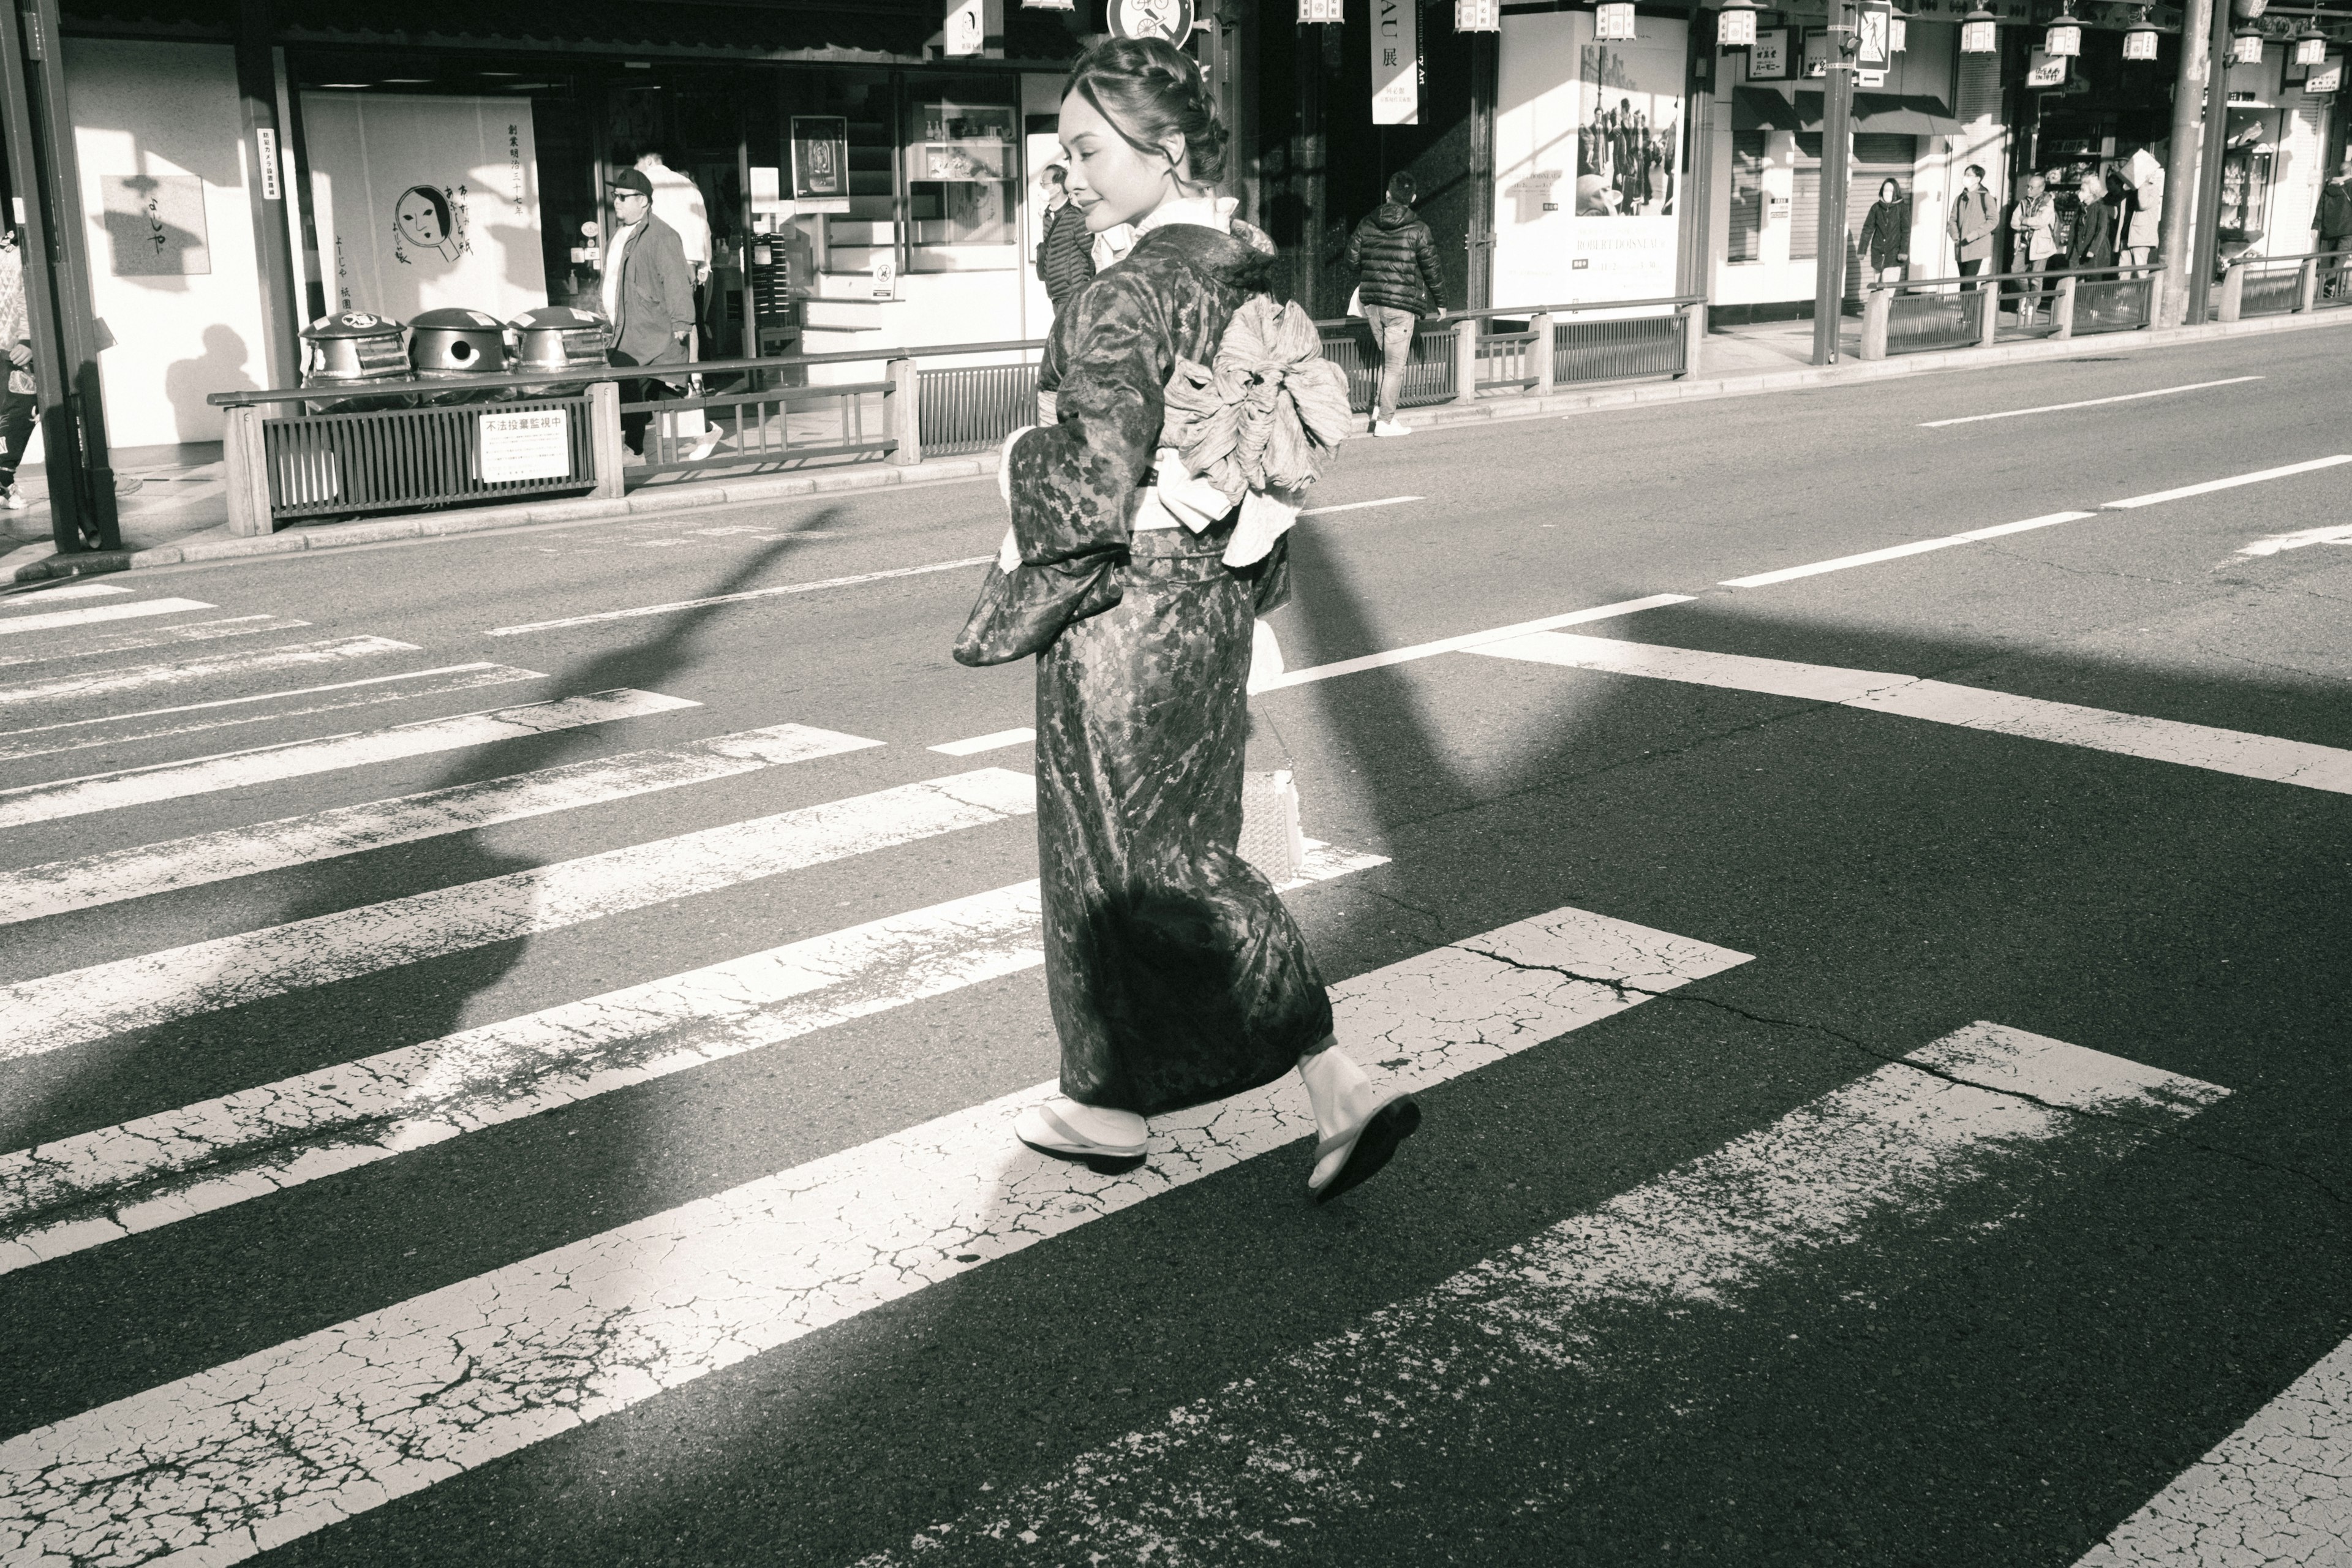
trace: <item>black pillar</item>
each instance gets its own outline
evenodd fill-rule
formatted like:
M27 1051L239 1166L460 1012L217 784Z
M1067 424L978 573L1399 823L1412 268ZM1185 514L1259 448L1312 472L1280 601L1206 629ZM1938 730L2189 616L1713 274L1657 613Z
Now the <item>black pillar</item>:
M2227 81L2231 48L2231 6L2227 0L2213 0L2203 132L2200 149L2198 201L2194 214L2187 319L2190 324L2203 324L2208 319L2219 241L2219 215L2227 136Z
M1845 59L1832 59L1825 71L1814 321L1812 363L1826 366L1837 363L1843 297L1847 199L1850 173L1850 139L1853 68Z

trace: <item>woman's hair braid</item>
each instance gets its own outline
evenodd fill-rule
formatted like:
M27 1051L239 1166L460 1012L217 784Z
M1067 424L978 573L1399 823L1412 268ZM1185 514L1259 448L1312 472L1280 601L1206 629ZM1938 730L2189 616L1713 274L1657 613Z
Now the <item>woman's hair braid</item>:
M1194 182L1213 184L1225 176L1230 134L1216 115L1205 80L1193 58L1161 39L1110 37L1090 47L1075 66L1066 84L1063 95L1082 94L1129 145L1145 153L1160 153L1170 135L1183 136Z

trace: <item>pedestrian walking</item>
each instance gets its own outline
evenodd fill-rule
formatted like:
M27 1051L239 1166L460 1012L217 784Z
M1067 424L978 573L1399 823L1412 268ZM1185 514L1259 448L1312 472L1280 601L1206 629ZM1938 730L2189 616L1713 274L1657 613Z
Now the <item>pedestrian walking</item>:
M2012 209L2010 226L2012 237L2012 272L2037 274L2047 271L2053 258L2063 256L2056 233L2057 214L2044 175L2029 174L2024 180L2022 192ZM2020 326L2032 325L2036 321L2040 298L2046 280L2028 276L2021 283L2018 310Z
M1882 282L1900 282L1907 265L1912 210L1898 181L1891 177L1883 180L1875 201L1866 214L1857 245L1872 279Z
M1034 254L1034 264L1057 319L1066 301L1096 277L1092 235L1087 226L1086 214L1069 200L1066 188L1067 170L1060 163L1048 163L1044 174L1049 195L1043 237Z
M1229 142L1196 64L1162 40L1108 38L1086 51L1069 77L1059 120L1072 198L1095 230L1131 222L1139 237L1125 263L1098 278L1055 323L1040 377L1057 389L1057 423L1008 441L999 476L1013 517L1005 546L954 653L961 662L987 665L1036 653L1037 816L1047 992L1061 1046L1060 1093L1016 1119L1016 1135L1039 1152L1115 1170L1144 1157L1148 1117L1216 1100L1300 1073L1319 1135L1307 1191L1327 1200L1377 1172L1421 1119L1409 1095L1381 1091L1334 1039L1331 1006L1307 941L1266 879L1237 854L1255 617L1287 595L1286 540L1265 537L1266 496L1253 486L1236 509L1174 453L1178 388L1215 400L1213 364L1234 363L1257 385L1305 389L1271 409L1226 405L1225 460L1252 448L1287 462L1349 434L1346 393L1303 311L1272 304L1273 246L1213 197ZM1244 322L1283 324L1282 344L1236 342Z
M2126 163L2125 174L2133 195L2118 241L2119 262L2136 270L2147 268L2158 244L2165 190L2166 174L2162 163L2146 147L2135 149Z
M25 458L36 423L37 384L32 374L33 356L22 251L16 227L0 227L0 343L5 343L8 366L0 403L0 510L15 512L27 510L28 503L16 487L16 472Z
M1411 173L1399 171L1387 183L1387 201L1357 226L1348 247L1347 264L1358 273L1364 316L1381 357L1373 409L1372 434L1381 437L1401 437L1412 433L1395 417L1418 319L1426 316L1444 317L1435 238L1428 224L1412 210L1418 188Z
M2077 187L2077 206L2068 243L2065 266L2068 269L2104 269L2115 267L2114 211L2106 202L2106 183L2094 167L2082 174Z
M2316 250L2329 254L2322 264L2326 298L2338 298L2344 291L2346 259L2342 253L2352 247L2352 154L2347 154L2341 167L2325 184L2319 198L2314 222Z
M1955 244L1959 274L1964 279L1974 279L1994 256L1996 237L2000 224L2000 208L1986 186L1986 172L1982 166L1971 164L1965 169L1965 182L1947 223L1947 232ZM1964 291L1973 291L1982 286L1972 282L1963 285Z
M633 167L614 176L611 201L618 227L604 254L600 296L615 340L607 357L615 365L651 365L685 362L696 321L693 276L678 232L651 211L655 186L645 173ZM654 402L671 394L667 383L648 378L621 383L623 402ZM621 427L629 451L640 454L652 413L624 414Z

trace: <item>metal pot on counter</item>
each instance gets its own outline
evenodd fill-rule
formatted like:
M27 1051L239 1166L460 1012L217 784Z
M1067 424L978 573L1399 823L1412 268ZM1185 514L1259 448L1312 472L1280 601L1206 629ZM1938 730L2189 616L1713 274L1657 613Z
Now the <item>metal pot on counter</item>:
M344 310L320 318L301 332L308 362L301 384L324 390L384 386L383 394L307 404L309 413L358 412L414 406L417 398L410 386L412 374L400 323L363 310Z
M610 326L601 315L573 307L551 305L529 311L510 324L520 347L518 370L556 372L606 365L613 335ZM523 396L577 395L583 389L579 384L523 389Z
M509 367L504 324L484 311L463 308L444 308L425 312L412 321L407 360L419 382L458 383L483 376L504 374ZM459 385L426 393L421 400L427 405L500 400L512 395L506 389L466 390Z

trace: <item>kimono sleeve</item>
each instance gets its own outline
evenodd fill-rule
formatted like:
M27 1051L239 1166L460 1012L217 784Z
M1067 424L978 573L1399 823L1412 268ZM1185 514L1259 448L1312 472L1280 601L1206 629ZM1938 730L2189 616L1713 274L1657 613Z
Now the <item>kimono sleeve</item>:
M1173 353L1156 310L1129 276L1102 278L1074 300L1048 353L1048 374L1056 373L1056 425L1033 431L1015 443L1009 457L1012 524L1024 563L1040 566L1129 547L1132 514L1150 473L1163 417L1163 388L1173 369Z

